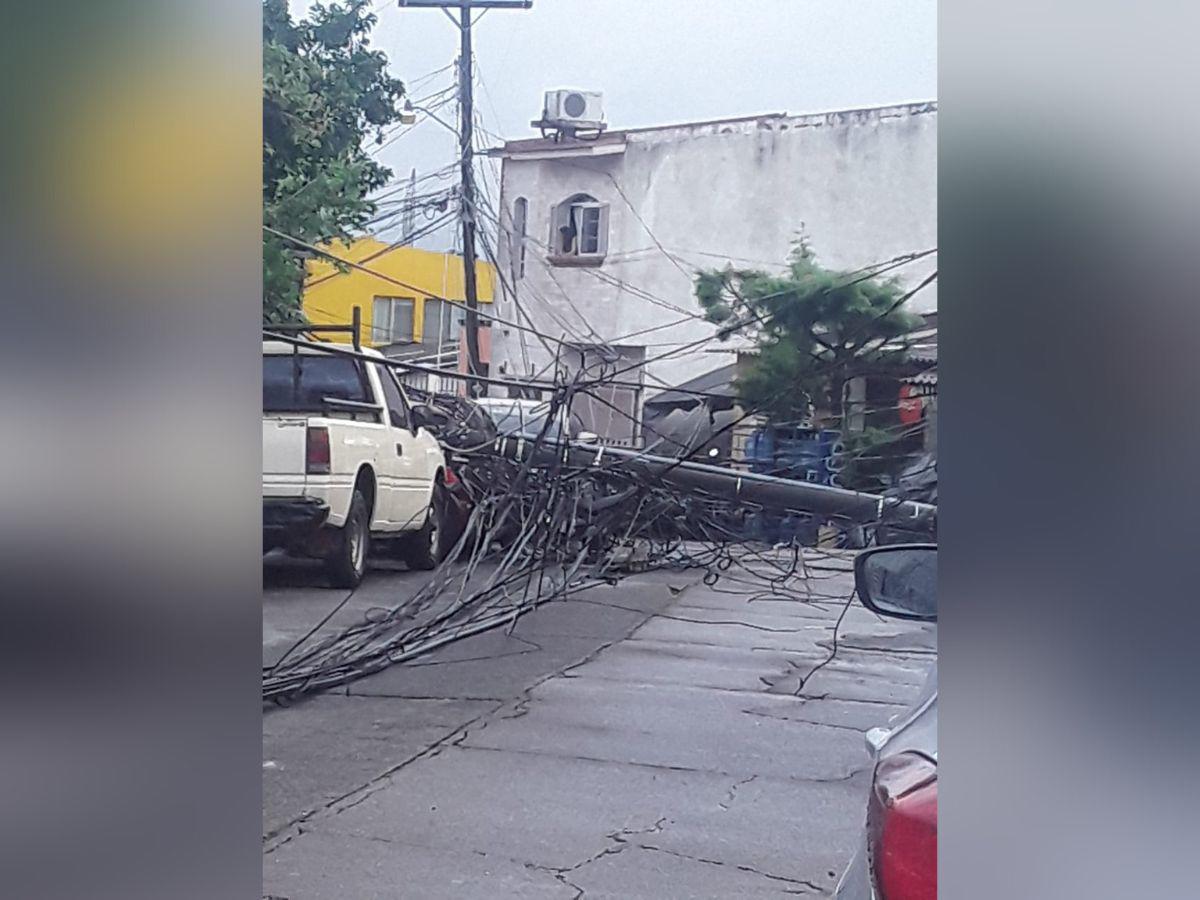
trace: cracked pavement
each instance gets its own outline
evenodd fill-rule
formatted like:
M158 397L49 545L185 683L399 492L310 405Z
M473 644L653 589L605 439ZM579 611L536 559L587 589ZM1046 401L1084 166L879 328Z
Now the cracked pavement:
M862 733L885 722L915 696L935 648L931 627L879 619L855 603L842 622L839 655L798 688L805 676L826 657L842 601L823 599L819 605L763 599L757 589L735 594L736 585L703 586L685 573L639 575L539 609L520 621L511 636L495 631L451 645L415 665L398 666L330 694L264 713L264 895L295 900L346 898L677 898L828 895L860 836L869 776ZM264 633L275 636L266 658L303 626L317 590L290 576L266 591ZM419 573L375 572L368 585L381 595L415 587ZM849 596L849 572L821 572L822 594ZM320 591L327 606L338 601L337 592Z

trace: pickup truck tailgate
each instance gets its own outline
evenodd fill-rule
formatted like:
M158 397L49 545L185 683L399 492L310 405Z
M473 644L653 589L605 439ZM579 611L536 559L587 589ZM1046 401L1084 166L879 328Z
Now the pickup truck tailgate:
M263 416L263 496L297 496L303 493L305 483L307 419L302 417Z

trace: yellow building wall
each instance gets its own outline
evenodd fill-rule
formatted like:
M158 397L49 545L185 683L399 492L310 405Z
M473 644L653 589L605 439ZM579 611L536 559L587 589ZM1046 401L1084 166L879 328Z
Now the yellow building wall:
M361 308L362 342L371 345L373 301L376 297L400 297L413 299L413 340L420 341L424 326L424 299L441 298L465 304L463 260L459 255L438 253L409 247L390 248L389 244L367 236L347 245L338 242L325 247L334 256L366 266L372 273L356 269L340 272L333 263L321 259L309 261L303 297L303 311L312 324L349 324L352 320L352 308L357 305ZM496 279L494 267L484 262L476 262L477 293L481 303L493 302ZM348 335L331 336L335 341L350 343Z

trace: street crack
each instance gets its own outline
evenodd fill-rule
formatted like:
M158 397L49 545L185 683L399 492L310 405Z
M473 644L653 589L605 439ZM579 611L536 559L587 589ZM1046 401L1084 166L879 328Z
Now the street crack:
M809 719L777 715L767 712L749 709L742 709L743 714L782 721L851 731L864 734L867 729L849 725L825 722Z
M498 715L497 718L501 720L509 720L521 718L530 712L530 705L534 698L527 696L512 705L511 710L508 714Z
M577 891L574 900L580 900L584 895L584 889L570 880L567 876L606 857L618 855L630 847L640 846L629 841L630 838L660 833L668 821L668 817L662 817L652 825L642 829L622 829L605 835L610 844L588 858L570 866L562 867L554 867L528 862L524 864L528 869L548 873L561 883Z
M675 857L708 865L730 868L756 875L766 879L790 885L796 888L787 892L796 894L815 893L825 893L824 888L811 881L783 876L763 871L752 866L744 864L732 863L692 855L648 844L637 844L638 848L647 851L664 853Z
M733 784L729 790L724 801L718 804L722 810L728 811L735 798L739 788L752 782L759 777L755 774Z

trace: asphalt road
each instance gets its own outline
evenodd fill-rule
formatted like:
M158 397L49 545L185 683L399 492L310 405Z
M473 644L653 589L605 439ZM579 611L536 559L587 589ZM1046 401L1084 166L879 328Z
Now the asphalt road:
M362 898L726 898L828 893L859 839L869 776L862 732L899 711L916 694L935 647L932 627L882 620L853 604L839 629L839 653L800 686L801 679L829 657L833 626L851 589L849 573L817 571L809 585L820 602L761 599L762 583L697 584L695 574L642 574L539 609L521 620L510 637L496 632L469 638L428 657L286 708L264 707L264 895L291 900ZM275 658L346 595L320 587L320 572L289 564L266 568L264 606L264 660ZM338 617L347 622L414 589L425 576L396 567L374 573Z

